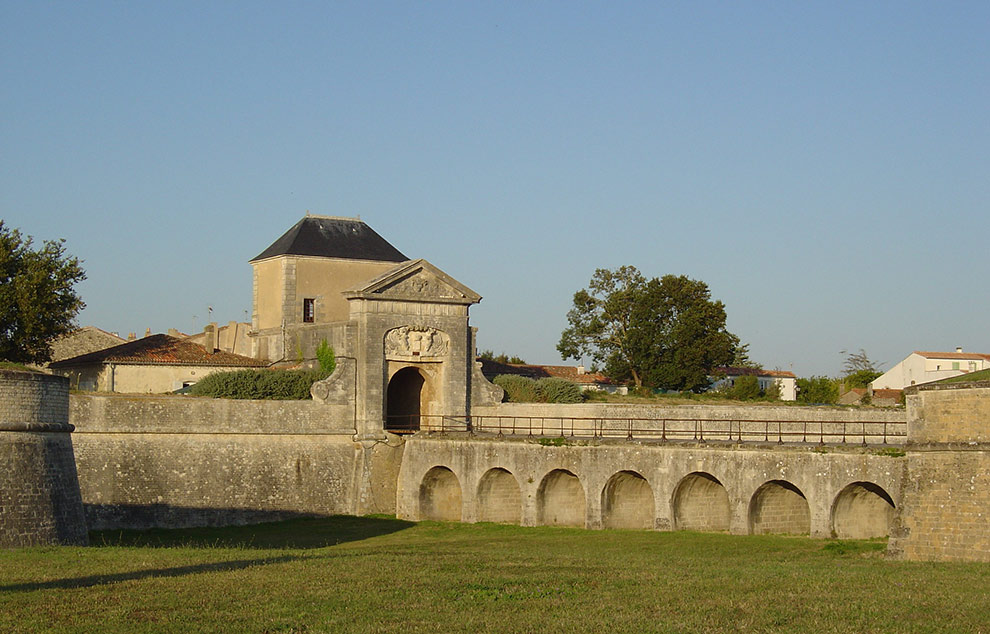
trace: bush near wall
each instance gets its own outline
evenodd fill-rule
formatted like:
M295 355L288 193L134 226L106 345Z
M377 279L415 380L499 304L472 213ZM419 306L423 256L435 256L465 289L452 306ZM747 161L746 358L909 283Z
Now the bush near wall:
M584 398L579 386L564 379L553 377L543 378L536 380L517 375L497 375L492 382L503 388L508 401L513 402L577 403L583 402Z
M265 400L303 400L311 397L310 388L315 381L325 378L326 374L318 370L276 370L262 369L212 373L196 383L190 390L191 395L219 398Z

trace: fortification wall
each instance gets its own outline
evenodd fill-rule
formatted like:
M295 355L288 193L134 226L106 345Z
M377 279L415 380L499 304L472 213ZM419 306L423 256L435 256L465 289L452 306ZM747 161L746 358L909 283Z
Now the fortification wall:
M70 434L72 428L68 423L68 379L44 374L0 370L0 499L0 547L14 547L47 544L66 544L83 545L87 543L87 532L83 514Z
M871 409L828 407L775 406L675 405L591 403L573 404L503 403L495 405L472 407L472 421L475 432L489 432L507 435L541 435L627 437L639 439L760 441L803 442L822 442L832 444L904 444L906 437L906 414L903 408Z
M592 403L573 404L519 403L504 403L488 406L476 406L471 409L473 417L493 417L506 416L529 417L562 417L655 420L667 418L692 418L718 420L764 420L834 422L864 420L874 422L904 423L907 419L903 408L885 408L871 409L821 406L723 405L667 405L612 403Z
M929 560L990 561L990 383L950 384L918 389L906 396L909 418L907 477L898 527L893 534L889 547L891 556L912 560Z
M299 515L356 514L370 512L394 512L394 477L387 474L401 459L401 445L355 443L353 408L303 401L252 401L179 397L72 395L69 420L76 426L76 460L86 516L92 529L170 527L235 524L274 520Z
M401 518L512 522L524 525L568 525L592 528L688 529L725 531L737 534L764 533L808 534L820 537L869 537L887 534L901 496L905 459L878 454L874 447L825 452L808 447L748 446L718 447L605 442L550 446L531 440L480 439L465 435L415 437L407 441L399 482L397 513Z

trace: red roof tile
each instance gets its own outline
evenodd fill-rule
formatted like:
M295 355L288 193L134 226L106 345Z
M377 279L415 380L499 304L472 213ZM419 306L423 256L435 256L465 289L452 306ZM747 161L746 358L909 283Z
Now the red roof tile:
M82 365L102 363L111 363L154 365L185 365L243 367L266 367L268 363L261 360L223 351L207 352L202 346L163 334L157 334L106 349L62 360L50 365L54 369Z
M948 359L967 360L990 360L990 354L976 353L972 353L919 351L914 351L914 353L926 358Z

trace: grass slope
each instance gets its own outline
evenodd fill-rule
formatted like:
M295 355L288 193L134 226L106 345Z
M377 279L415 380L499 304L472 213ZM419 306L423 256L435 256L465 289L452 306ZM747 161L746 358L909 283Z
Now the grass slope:
M632 632L813 631L820 632L987 631L990 620L990 565L891 562L883 559L884 541L844 542L781 537L542 528L426 522L415 524L387 518L334 517L237 528L95 534L90 548L40 548L0 551L0 631L7 632L524 632Z
M987 369L968 373L954 377L952 377L938 381L938 383L952 383L963 382L986 381L990 380L990 369Z

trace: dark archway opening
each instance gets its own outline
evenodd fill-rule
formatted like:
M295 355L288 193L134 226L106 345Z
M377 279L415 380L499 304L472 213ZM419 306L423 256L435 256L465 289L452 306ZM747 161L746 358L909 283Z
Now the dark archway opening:
M411 367L406 367L395 373L388 383L385 423L386 431L397 433L412 433L420 430L420 419L424 389L426 380L417 368Z

